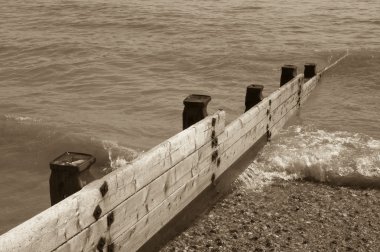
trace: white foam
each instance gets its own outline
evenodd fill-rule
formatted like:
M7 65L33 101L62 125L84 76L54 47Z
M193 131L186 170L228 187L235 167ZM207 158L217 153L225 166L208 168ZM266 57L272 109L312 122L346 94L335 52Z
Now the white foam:
M121 146L115 141L103 140L105 141L102 141L104 149L107 150L109 159L109 167L104 169L106 172L109 168L111 170L110 171L121 168L125 167L133 160L137 157L138 157L139 153L133 149L122 146Z
M39 122L42 120L40 119L34 118L27 116L22 116L14 114L5 114L4 117L9 120L12 120L20 122Z
M256 159L238 179L247 187L253 189L259 189L277 179L309 179L322 182L360 186L372 185L380 187L380 141L371 138L362 134L339 131L335 132L329 132L322 130L315 129L311 126L292 126L282 132L268 144L265 146Z

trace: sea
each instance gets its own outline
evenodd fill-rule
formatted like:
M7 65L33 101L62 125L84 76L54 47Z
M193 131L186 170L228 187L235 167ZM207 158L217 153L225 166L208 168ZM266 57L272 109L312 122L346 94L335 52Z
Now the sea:
M267 144L239 178L248 188L259 189L276 179L307 179L344 186L380 186L380 0L297 0L255 0L156 0L152 1L90 0L0 0L0 235L50 206L49 188L50 162L66 151L88 153L97 157L91 171L98 177L124 166L139 155L182 130L183 101L189 94L205 94L213 97L207 109L210 115L218 109L226 110L228 123L243 113L246 87L251 84L264 84L264 97L279 88L281 65L294 64L302 74L304 63L316 63L319 71L348 52L348 56L328 72L305 104L284 129Z

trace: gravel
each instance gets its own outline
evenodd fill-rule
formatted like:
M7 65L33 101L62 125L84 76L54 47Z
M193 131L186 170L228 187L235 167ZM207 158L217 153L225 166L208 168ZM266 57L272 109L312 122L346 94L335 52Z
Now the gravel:
M237 185L233 191L221 200L187 229L163 247L160 251L300 251L380 251L380 190L370 189L360 189L332 186L324 184L304 181L278 181L273 184L264 188L261 192L253 191Z

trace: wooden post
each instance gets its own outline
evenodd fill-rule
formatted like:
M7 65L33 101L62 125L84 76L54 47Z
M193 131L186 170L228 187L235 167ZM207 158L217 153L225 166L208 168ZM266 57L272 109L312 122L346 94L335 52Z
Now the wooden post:
M183 112L183 129L185 129L205 118L207 115L207 106L210 101L211 101L211 97L207 95L202 95L192 94L185 98L183 102L185 106Z
M257 104L262 101L263 97L262 93L264 86L262 85L256 85L252 84L247 87L245 100L245 104L246 108L245 107L245 112L247 111Z
M90 166L96 161L95 157L88 154L70 152L66 152L55 159L50 163L51 175L49 181L50 186L50 190L51 206L59 202L65 198L78 191L85 185L90 182L94 180L94 178L89 171Z
M294 65L286 65L282 66L282 71L281 75L280 86L284 85L285 84L297 76L297 67Z
M316 74L316 64L314 63L306 63L304 67L304 77L305 79L309 79L315 76Z

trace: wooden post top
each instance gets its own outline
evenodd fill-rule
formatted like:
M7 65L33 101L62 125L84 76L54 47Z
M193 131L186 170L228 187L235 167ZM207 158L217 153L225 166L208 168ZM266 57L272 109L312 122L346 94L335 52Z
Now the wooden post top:
M316 64L314 63L306 63L304 66L304 77L307 79L309 79L315 76L316 74Z
M89 154L80 153L72 152L65 152L51 162L50 163L50 169L53 171L58 171L81 172L89 168L90 168L91 165L95 163L96 159L96 158Z
M285 84L297 76L297 66L293 65L283 65L281 69L282 70L281 74L280 85L281 86Z
M211 100L211 96L206 95L192 94L188 96L187 96L183 102L185 106L188 105L198 105L207 106L207 105Z

